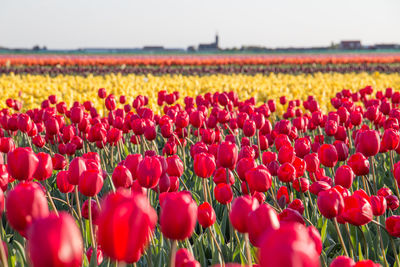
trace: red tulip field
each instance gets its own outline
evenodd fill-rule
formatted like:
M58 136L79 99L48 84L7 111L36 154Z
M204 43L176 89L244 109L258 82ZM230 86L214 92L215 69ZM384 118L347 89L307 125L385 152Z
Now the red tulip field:
M92 99L81 99L74 93L75 102L65 102L66 93L46 94L35 107L36 99L30 102L24 88L14 88L27 105L17 97L2 99L0 115L0 199L1 224L0 261L4 266L59 267L100 266L198 267L202 266L321 267L349 267L400 266L400 211L399 207L400 161L400 93L396 84L382 88L380 84L366 84L356 89L343 89L315 94L306 87L298 98L283 95L256 99L250 92L230 90L225 81L219 81L219 87L194 96L190 92L190 86L184 87L188 94L168 89L157 80L147 94L117 95L109 88L97 87ZM11 88L10 79L28 79L26 89L36 82L34 75L3 74L0 79L0 88ZM42 77L43 89L50 76ZM341 85L333 82L322 85L327 87ZM65 82L66 91L74 85ZM210 75L207 82L219 78ZM140 78L143 84L151 83L146 79ZM378 74L363 74L372 76L379 80ZM317 74L315 79L326 79Z

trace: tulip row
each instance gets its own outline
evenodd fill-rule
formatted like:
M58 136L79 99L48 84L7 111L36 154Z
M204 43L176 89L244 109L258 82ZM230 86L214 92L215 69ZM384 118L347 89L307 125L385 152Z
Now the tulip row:
M400 72L400 65L396 64L336 64L322 65L308 64L276 65L215 65L195 66L177 65L156 67L158 66L120 66L116 65L98 66L85 65L81 66L72 65L60 66L33 65L23 66L0 66L0 74L21 74L44 75L56 76L59 75L81 75L86 76L90 74L97 75L104 75L112 73L120 73L123 75L131 74L142 75L179 75L177 74L188 75L239 74L254 75L260 73L266 75L272 73L297 74L300 73L327 73L331 72L342 73L353 73L366 72L371 73L375 72L388 73L396 73Z
M357 64L374 63L400 63L400 56L395 53L381 53L349 54L345 53L341 54L328 54L289 54L243 55L177 55L166 56L158 55L126 55L122 56L110 55L47 55L0 55L0 65L62 65L91 65L95 66L106 65L130 65L134 66L147 65L163 66L180 65L260 65L287 64L346 64L353 63Z
M372 74L362 73L357 74L351 73L346 74L332 73L317 73L312 75L302 74L297 75L277 74L271 74L267 76L259 74L252 76L240 74L234 75L189 76L179 75L168 76L132 75L111 74L103 76L90 76L86 77L69 75L61 75L53 77L38 75L0 75L0 85L1 97L0 107L6 107L5 100L9 98L19 100L23 111L39 107L48 95L54 94L65 102L69 107L75 101L84 102L89 100L99 113L104 114L104 103L97 98L97 89L102 87L109 88L110 93L118 96L126 94L124 105L132 106L134 100L132 96L143 95L148 97L149 107L156 112L160 112L161 108L157 102L157 90L166 90L171 93L177 91L181 95L192 97L225 89L236 91L241 99L253 97L258 105L270 99L277 100L281 95L285 95L290 99L305 100L305 92L311 89L323 112L333 109L330 100L337 93L345 87L354 91L371 84L375 88L400 87L400 73L386 74L376 73ZM167 100L169 104L175 101L180 104L184 104L183 99L175 99L169 96ZM282 115L285 111L285 106L277 105L277 114Z
M140 94L132 103L133 108L118 107L116 96L101 87L96 96L108 112L102 117L92 102L76 102L70 107L52 94L39 107L22 113L19 100L8 99L5 104L9 107L0 111L0 210L2 214L0 259L4 266L102 266L134 264L141 266L237 266L233 262L249 266L351 266L399 266L400 222L399 207L400 155L400 94L391 88L375 91L368 86L358 90L341 89L330 101L333 110L325 114L315 96L309 96L303 101L282 96L278 103L272 99L257 105L254 98L240 98L234 91L200 95L195 98L184 96L183 105L175 104L181 96L178 91L171 93L161 89L154 99L163 110L161 114L149 108L149 98ZM276 114L278 105L286 109L278 121ZM124 105L127 96L121 95L118 101Z

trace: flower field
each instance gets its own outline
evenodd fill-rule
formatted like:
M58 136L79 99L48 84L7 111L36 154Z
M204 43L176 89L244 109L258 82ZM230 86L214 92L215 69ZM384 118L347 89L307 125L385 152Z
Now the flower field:
M399 210L400 156L400 90L399 56L394 54L367 54L363 55L203 56L40 56L0 55L0 239L0 263L4 266L63 267L94 266L148 266L197 267L201 266L326 267L400 266L400 214Z

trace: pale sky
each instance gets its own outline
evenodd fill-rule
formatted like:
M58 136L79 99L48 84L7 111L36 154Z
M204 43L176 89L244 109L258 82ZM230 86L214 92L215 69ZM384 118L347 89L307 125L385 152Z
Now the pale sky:
M145 45L163 45L167 47L176 47L185 48L190 45L212 42L217 31L220 36L220 47L239 47L243 45L257 45L271 47L310 46L328 46L332 42L337 43L341 40L361 40L363 44L386 43L400 43L400 0L273 0L156 0L0 0L0 46L30 48L35 45L46 45L49 49L95 47L141 47Z

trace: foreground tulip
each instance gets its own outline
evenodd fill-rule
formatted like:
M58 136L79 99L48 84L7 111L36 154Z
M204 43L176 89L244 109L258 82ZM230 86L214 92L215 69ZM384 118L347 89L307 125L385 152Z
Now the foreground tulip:
M318 195L317 202L318 208L322 215L327 218L330 219L335 217L339 215L342 211L344 207L344 201L342 196L334 187L330 189L323 191L321 191Z
M39 160L31 148L25 147L27 148L19 147L12 151L7 154L7 168L9 173L13 178L21 181L28 180L32 179L33 175L36 170L39 163Z
M39 184L31 182L23 182L18 184L15 188L8 193L6 201L7 218L9 222L12 227L23 235L25 235L26 231L33 221L37 220L37 219L46 217L49 213L47 201L44 193L42 189Z
M157 216L156 212L150 205L146 196L138 193L128 194L121 191L107 195L104 200L98 222L98 241L104 253L114 260L130 263L137 262L143 253L157 222Z
M59 215L51 214L47 217L36 220L32 225L28 232L27 245L29 254L29 258L33 267L43 267L41 266L56 267L60 266L67 267L77 267L82 265L83 249L83 245L82 236L76 223L72 216L62 211Z
M164 236L170 239L175 240L183 240L190 237L192 235L197 219L197 207L196 203L188 192L179 192L175 193L167 193L167 194L161 204L160 222L161 230Z
M306 227L297 223L285 223L277 230L268 232L262 242L260 250L260 267L279 267L283 266L288 267L304 266L311 267L319 267L320 263L319 256L315 244L309 234Z

